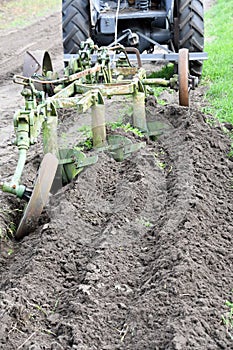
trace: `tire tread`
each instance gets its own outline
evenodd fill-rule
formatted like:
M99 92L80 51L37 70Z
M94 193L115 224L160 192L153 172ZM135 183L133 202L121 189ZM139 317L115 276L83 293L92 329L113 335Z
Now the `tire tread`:
M179 39L178 48L187 48L191 52L203 52L204 46L204 19L203 0L179 0ZM202 69L202 61L190 61L190 73L201 77Z
M62 13L63 40L64 53L76 53L80 46L81 42L86 40L90 35L90 21L89 4L89 0L63 0Z

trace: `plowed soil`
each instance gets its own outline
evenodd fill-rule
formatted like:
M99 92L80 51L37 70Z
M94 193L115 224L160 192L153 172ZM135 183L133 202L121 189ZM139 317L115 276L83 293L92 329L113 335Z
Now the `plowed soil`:
M8 194L1 194L0 222L1 232L0 273L0 349L61 350L114 350L118 349L143 350L233 349L231 331L222 323L222 317L227 315L226 300L232 300L233 262L232 236L233 232L232 215L232 161L228 156L231 142L222 125L213 121L212 117L201 112L204 103L202 88L198 88L191 96L191 108L179 107L176 103L177 93L165 95L169 103L164 106L158 105L154 99L148 99L146 109L148 122L156 120L167 126L155 142L128 134L134 143L144 141L146 146L122 162L117 162L107 153L100 153L98 162L81 173L78 178L51 197L36 230L19 242L8 237L22 214L22 203ZM13 134L12 120L13 112L21 105L20 88L11 82L11 76L22 71L23 53L26 49L50 49L57 70L62 68L61 37L59 33L60 17L56 14L25 29L1 34L0 103L1 122L0 137L0 180L4 180L14 173L18 151L10 144ZM30 149L24 179L29 186L32 182L42 157L41 144ZM84 121L80 117L67 112L62 118L60 130L69 134L75 119L75 128ZM113 101L109 107L109 117L123 107L118 101ZM43 38L38 34L40 27L44 27Z

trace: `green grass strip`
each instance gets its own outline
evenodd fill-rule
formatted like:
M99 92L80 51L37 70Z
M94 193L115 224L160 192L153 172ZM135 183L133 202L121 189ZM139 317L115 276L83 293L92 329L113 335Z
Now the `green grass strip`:
M1 2L0 21L0 30L5 30L19 27L23 27L32 23L38 19L39 17L43 17L52 13L56 11L61 11L61 7L62 1L60 0L32 0L34 1L26 0L10 0ZM41 28L41 33L43 36L43 28Z
M233 15L233 0L218 0L216 4L206 13L205 20L205 40L206 38L205 50L208 54L208 61L204 62L203 79L204 83L208 83L209 89L206 95L207 99L210 101L211 106L209 112L218 117L221 121L225 121L233 123L233 37L232 33Z

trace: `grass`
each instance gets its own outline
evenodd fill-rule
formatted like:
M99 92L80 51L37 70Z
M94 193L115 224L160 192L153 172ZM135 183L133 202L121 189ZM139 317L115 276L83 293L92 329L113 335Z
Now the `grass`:
M220 121L233 123L233 83L233 66L232 55L233 39L232 32L233 10L233 0L226 1L224 0L218 0L215 6L214 6L207 12L205 20L205 36L206 40L205 49L209 56L208 60L204 63L203 78L204 83L208 84L209 88L206 97L210 103L210 107L207 111L217 117ZM233 340L233 303L227 300L225 304L228 310L222 318L223 323L230 338ZM233 156L233 143L231 152L230 150L229 156Z
M174 65L173 63L169 63L161 69L157 71L152 72L148 77L149 78L159 78L169 80L174 74ZM162 99L160 97L161 95L165 90L169 92L169 91L173 91L166 87L158 86L155 87L151 86L150 89L155 97L158 104L162 105L166 105L166 102Z
M168 64L161 69L161 70L153 72L149 77L150 78L158 78L169 79L173 76L174 72L174 64L172 63L168 63Z
M218 0L216 5L211 8L206 14L205 21L205 37L206 39L205 50L208 54L208 60L204 63L203 76L203 82L209 85L209 89L206 96L210 103L210 107L207 111L217 117L221 121L225 121L233 123L233 83L232 85L233 77L233 64L232 57L233 37L232 32L233 10L233 1Z
M231 338L233 340L232 330L233 328L233 303L229 301L226 301L225 305L227 306L228 310L226 314L222 316L222 319L223 323L226 327L227 332L228 334Z
M137 220L141 225L147 228L149 228L153 227L153 225L150 221L145 218L141 218Z
M55 11L61 11L61 6L62 0L36 0L32 1L26 0L19 0L17 1L13 0L5 1L1 2L0 13L0 30L21 27L28 25L34 22L38 17L42 17L47 15Z

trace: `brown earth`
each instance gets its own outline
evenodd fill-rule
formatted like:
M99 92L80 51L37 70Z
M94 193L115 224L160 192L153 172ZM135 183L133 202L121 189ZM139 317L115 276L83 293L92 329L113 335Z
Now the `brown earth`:
M106 153L100 154L98 162L81 173L76 180L52 196L36 230L19 242L5 238L4 230L13 231L13 224L21 214L17 210L21 206L16 199L1 193L0 226L2 230L0 265L1 278L0 283L0 350L27 349L33 350L46 349L63 350L162 349L186 350L193 349L232 349L233 345L231 333L222 322L222 315L226 315L225 300L232 300L233 260L232 237L232 162L229 158L230 140L223 130L211 117L201 113L201 107L206 104L201 86L191 94L191 109L176 105L177 93L162 95L170 104L161 107L151 98L147 103L147 121L160 120L168 127L155 143L145 138L146 146L123 162L116 162ZM5 179L13 173L17 157L16 150L10 143L13 134L12 121L13 112L21 103L20 88L11 83L11 77L22 70L23 54L26 49L49 49L55 62L55 69L61 70L62 55L59 14L55 14L28 28L1 34L0 101L1 124L0 135L0 180ZM33 180L42 155L40 148L30 150L24 178L28 185ZM59 130L72 136L83 121L77 115L74 129L74 114L64 115ZM122 104L114 100L109 107L111 118L116 118ZM138 142L139 138L129 135L134 142ZM39 33L43 27L43 38ZM124 111L129 107L123 106Z

